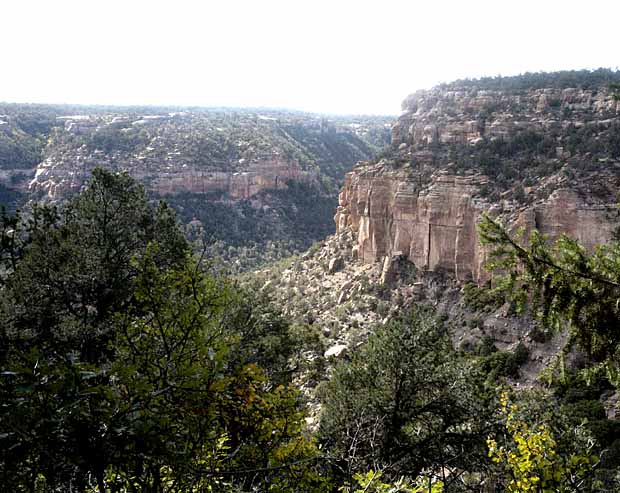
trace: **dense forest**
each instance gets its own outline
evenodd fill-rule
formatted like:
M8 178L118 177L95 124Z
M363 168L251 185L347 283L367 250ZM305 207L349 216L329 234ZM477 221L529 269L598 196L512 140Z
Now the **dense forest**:
M0 481L4 491L60 492L353 491L608 491L616 489L615 475L620 462L620 427L606 416L599 397L615 388L615 362L618 340L612 328L617 324L618 245L587 258L575 243L560 244L553 251L537 240L521 248L493 221L485 226L487 240L495 245L504 269L541 288L540 302L547 321L569 318L575 322L574 343L590 357L582 370L561 371L544 389L514 392L499 369L506 362L491 344L475 355L455 350L447 337L446 320L422 306L408 310L373 331L367 341L335 365L319 392L323 408L319 428L307 427L305 401L292 383L308 364L303 353L317 336L315 326L287 322L258 292L246 292L214 266L208 257L194 255L169 206L150 204L143 187L127 175L96 170L88 188L62 206L36 206L30 214L1 216L0 241L2 268L0 355ZM526 303L518 288L503 282L504 296Z
M265 264L290 257L308 249L316 242L333 233L333 216L338 200L331 194L327 193L323 184L312 185L290 180L286 188L269 190L257 194L253 199L269 205L261 208L252 207L250 200L234 202L218 200L205 200L204 194L182 192L166 198L167 202L176 210L181 221L186 224L185 232L198 250L205 248L210 258L221 260L231 272L244 272Z

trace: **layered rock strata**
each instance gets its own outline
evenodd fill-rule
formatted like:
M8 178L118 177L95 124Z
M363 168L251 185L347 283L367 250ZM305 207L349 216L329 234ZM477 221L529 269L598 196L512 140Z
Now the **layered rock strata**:
M509 203L491 203L478 195L488 180L484 175L458 176L442 172L434 174L429 184L420 187L414 175L401 171L386 171L379 165L367 165L347 174L344 187L339 197L339 205L335 219L338 233L350 228L357 240L354 250L359 259L366 263L381 261L393 257L404 256L421 270L430 271L443 270L453 275L456 280L483 282L490 276L484 267L489 252L481 246L477 225L484 213L499 216L510 226L515 228L523 226L528 233L535 229L553 239L565 234L577 240L588 249L611 240L620 223L619 213L616 204L589 204L574 191L567 188L557 189L544 201L532 205L519 207Z
M106 159L98 159L92 156L77 156L69 160L47 159L38 166L34 177L30 184L30 190L42 192L49 200L58 200L80 190L89 179L94 168L100 166L110 169L126 170L135 178L143 182L148 189L163 195L183 192L200 193L219 192L234 200L247 199L266 189L286 188L289 180L311 183L317 180L318 172L310 170L303 170L296 161L277 158L250 163L247 169L239 172L211 171L189 166L173 166L163 170L150 170L146 167L136 166L114 166Z
M617 203L620 187L620 161L615 147L620 126L620 100L606 87L591 89L482 90L470 86L459 90L452 87L417 92L403 101L403 113L393 126L391 152L377 163L362 163L346 176L335 219L338 231L351 230L356 238L355 253L364 263L383 261L385 271L390 259L404 257L424 271L448 271L458 280L485 281L489 275L483 268L489 253L480 245L477 224L484 213L499 217L511 227L523 226L528 232L536 229L553 239L563 234L573 237L589 249L611 240L619 224ZM489 162L478 165L474 159L485 158L485 152L495 160L495 178L488 178ZM505 153L510 151L512 139L518 142L504 167L498 149ZM519 166L541 171L520 174ZM510 183L502 173L512 173L514 182ZM527 176L530 183L519 182L519 177Z
M444 90L440 88L419 91L407 97L402 104L403 113L392 129L392 142L396 145L428 146L434 144L468 143L473 144L483 137L492 138L505 137L524 129L547 131L555 127L562 128L612 124L620 110L620 102L606 87L586 90L576 88L556 89L540 89L522 92L491 90Z
M156 114L139 114L130 109L107 113L92 109L92 113L58 117L48 130L40 161L22 180L37 197L54 201L60 200L77 191L86 183L95 167L127 172L158 194L196 193L221 194L231 201L247 199L265 190L286 188L288 180L309 183L318 181L319 174L329 180L338 179L360 159L367 159L373 154L375 134L382 145L389 136L389 128L381 118L361 119L359 124L343 119L328 120L322 117L284 112L266 112L269 116L244 110L235 111L205 110Z

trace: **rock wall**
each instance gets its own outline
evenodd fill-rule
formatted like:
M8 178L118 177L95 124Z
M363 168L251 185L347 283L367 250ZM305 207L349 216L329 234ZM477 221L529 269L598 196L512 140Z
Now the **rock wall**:
M386 117L353 119L361 123L351 123L348 118L329 119L311 115L265 110L268 116L248 110L201 110L155 114L138 113L132 108L111 112L94 109L88 114L58 116L50 125L39 163L27 174L31 191L38 192L37 197L59 200L80 189L89 178L92 171L97 166L116 171L124 170L144 183L146 187L161 194L222 192L230 200L246 199L266 189L285 188L288 180L316 182L320 172L329 181L342 179L345 169L350 169L358 160L371 158L376 141L382 145L390 140Z
M150 183L150 187L161 194L170 194L184 191L201 193L218 191L226 193L233 200L247 199L265 189L275 189L286 188L288 179L303 182L312 182L318 179L318 172L303 171L297 162L284 160L273 160L265 162L252 163L247 171L233 173L218 171L213 172L176 170L170 173L159 175Z
M487 183L487 177L479 175L458 176L439 171L433 175L429 184L421 186L414 173L403 170L386 170L379 164L367 164L347 174L335 218L338 232L350 229L358 240L354 249L359 259L366 263L375 262L402 255L422 270L431 271L444 270L460 281L473 280L477 282L485 282L490 275L483 268L488 253L481 245L476 225L484 212L494 216L501 215L506 222L514 227L523 226L529 231L537 229L551 238L566 234L580 241L586 248L593 249L595 245L610 241L620 221L615 204L588 204L575 192L566 188L556 190L546 201L528 206L516 207L512 204L491 203L479 196L480 188Z
M100 166L110 169L126 170L135 178L143 182L148 189L163 195L184 192L201 193L220 192L235 200L247 199L265 189L286 188L288 179L309 183L317 180L318 172L303 170L296 161L290 161L279 158L251 163L246 171L240 172L211 171L189 166L171 166L166 170L149 170L149 166L115 166L107 159L98 159L96 155L78 156L68 160L59 160L54 157L49 157L39 165L29 187L32 192L40 191L48 200L58 200L80 190L89 179L94 168Z

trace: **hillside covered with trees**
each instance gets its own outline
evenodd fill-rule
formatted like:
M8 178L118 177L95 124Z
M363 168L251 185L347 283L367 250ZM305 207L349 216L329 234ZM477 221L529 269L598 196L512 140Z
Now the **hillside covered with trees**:
M425 308L413 309L374 331L368 341L335 366L321 393L323 412L319 428L313 433L304 420L304 400L291 382L306 364L304 353L317 335L313 326L288 322L255 293L247 293L212 268L208 259L194 257L169 206L150 206L143 188L129 176L98 170L86 189L61 207L37 206L30 217L3 216L0 238L2 268L0 387L3 405L0 411L0 473L3 486L14 491L97 491L101 492L256 491L383 491L391 481L410 491L475 491L493 485L512 491L539 491L537 484L554 491L584 491L613 481L618 431L595 399L612 386L603 374L586 386L568 375L548 389L556 398L543 398L535 392L513 393L487 376L489 356L475 357L452 349L444 320Z
M144 183L152 201L165 197L186 224L193 239L197 234L213 254L238 263L230 263L233 269L242 270L304 250L333 231L333 210L344 175L357 161L371 158L390 141L389 117L355 116L326 116L283 110L211 108L71 106L0 104L0 199L11 211L31 200L63 201L82 189L95 167L127 172Z
M143 108L126 109L3 105L0 114L0 169L9 207L0 213L0 491L38 493L333 492L356 493L525 492L598 493L620 491L620 336L620 247L617 236L618 133L615 71L528 74L509 80L462 81L410 95L388 141L382 118L329 119L289 112ZM335 195L345 181L337 210ZM358 159L369 159L345 174ZM579 233L581 242L562 234ZM337 232L331 235L336 210Z

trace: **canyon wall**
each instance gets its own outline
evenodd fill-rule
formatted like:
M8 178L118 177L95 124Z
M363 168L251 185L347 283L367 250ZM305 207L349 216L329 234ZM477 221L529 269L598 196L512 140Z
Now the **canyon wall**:
M340 197L336 218L337 230L341 232L348 228L354 232L357 239L356 251L359 259L366 263L381 261L386 257L403 255L423 271L446 271L460 281L472 280L479 282L487 281L489 274L483 269L488 253L480 244L477 224L484 213L501 217L514 229L523 225L528 233L536 229L552 239L564 234L576 239L587 248L591 250L597 245L611 240L620 222L617 206L613 204L590 205L569 189L557 189L545 202L514 209L507 205L505 209L478 196L479 189L489 181L485 176L458 176L440 172L433 176L429 184L421 188L405 173L380 171L376 165L359 168L347 175Z
M236 110L197 110L149 114L138 113L133 110L101 111L93 108L87 113L52 117L55 108L51 108L44 116L49 124L45 135L27 136L40 148L40 158L34 162L19 185L40 198L57 201L83 188L95 167L127 172L145 184L148 189L163 195L185 193L209 193L208 201L224 194L226 200L234 201L247 199L265 190L286 188L289 181L318 184L319 175L329 183L341 180L345 172L361 159L369 159L377 146L389 143L389 125L386 117L332 118L292 112ZM17 168L17 160L24 152L5 150L5 157L0 144L0 163L9 169ZM13 185L0 175L0 184ZM16 136L22 136L15 123Z
M565 129L570 126L579 127L598 124L609 125L615 120L620 109L620 101L605 87L587 90L575 88L557 89L539 89L528 91L511 91L470 89L464 90L447 90L436 88L426 91L419 91L407 97L402 104L403 113L392 128L392 143L396 145L429 146L433 144L467 143L474 144L484 137L495 138L507 137L520 130L548 131L556 127Z
M228 171L211 171L188 165L170 166L164 169L154 169L141 163L127 166L127 160L123 161L124 165L115 166L107 159L97 159L97 156L72 156L69 160L53 158L48 158L37 167L34 177L29 185L30 191L43 193L48 200L59 200L81 189L89 179L94 168L99 166L120 171L127 171L130 175L144 183L148 189L162 195L186 192L197 193L219 192L226 195L233 200L247 199L263 190L286 188L288 179L313 184L318 178L318 171L303 170L297 161L277 158L250 163L245 170L236 172Z
M481 283L490 277L483 267L489 254L480 244L477 224L485 213L499 218L512 229L522 226L529 232L536 229L552 239L566 233L591 250L597 245L611 240L620 224L614 191L618 191L618 158L567 152L563 145L569 133L585 126L595 127L591 139L617 128L619 103L607 90L589 91L575 89L530 91L522 95L497 91L449 91L434 89L417 93L404 100L402 117L393 125L391 154L374 163L362 163L346 175L335 219L338 231L351 230L357 240L354 250L360 260L366 263L403 256L424 271L447 271L459 281L472 280ZM466 170L459 169L458 157L500 139L507 141L524 131L545 135L553 129L557 147L551 156L530 152L527 157L537 165L546 164L551 171L545 176L536 176L523 186L516 171L512 181L505 180L501 188L474 163ZM594 194L601 186L605 186L604 193ZM527 166L528 162L520 160L516 166ZM585 169L589 170L579 175L577 170ZM460 155L453 151L459 145Z

